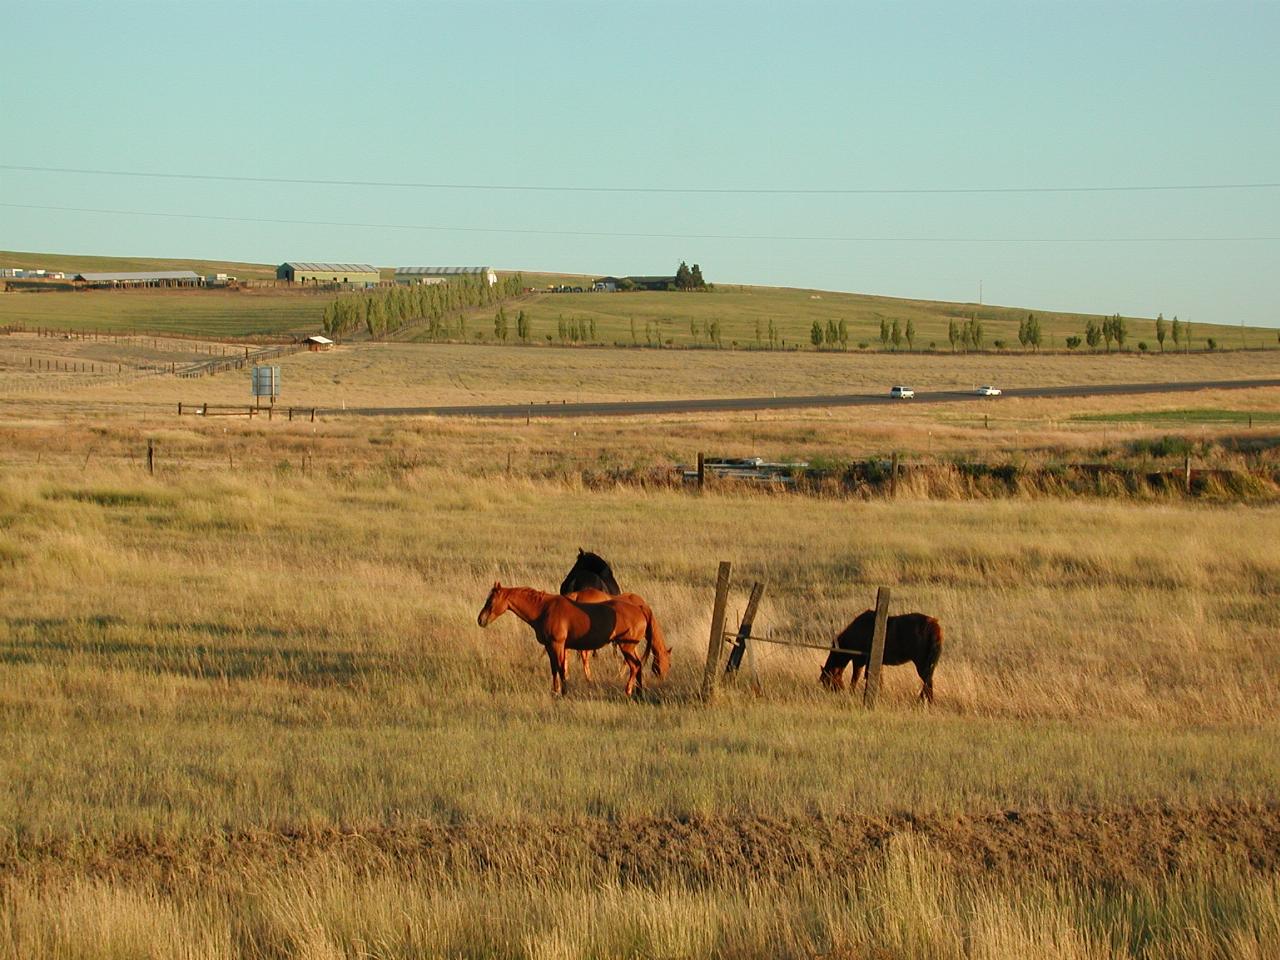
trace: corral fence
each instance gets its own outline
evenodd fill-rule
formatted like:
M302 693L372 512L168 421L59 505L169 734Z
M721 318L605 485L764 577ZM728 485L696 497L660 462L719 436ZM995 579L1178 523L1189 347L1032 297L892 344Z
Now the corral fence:
M722 677L729 680L736 679L745 659L751 678L751 687L756 693L760 692L760 679L755 663L755 644L766 643L796 648L818 649L829 654L837 651L857 656L869 653L863 701L867 709L873 709L879 693L891 592L889 587L879 587L876 594L874 627L869 651L818 643L799 637L755 634L755 620L765 588L764 582L756 581L751 584L747 604L737 631L725 631L726 610L731 586L732 564L728 561L720 561L718 569L708 648L701 688L701 699L708 704L715 701Z

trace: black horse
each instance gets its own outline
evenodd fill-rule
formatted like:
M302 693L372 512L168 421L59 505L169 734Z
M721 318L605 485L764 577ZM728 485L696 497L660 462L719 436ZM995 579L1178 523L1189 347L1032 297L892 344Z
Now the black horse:
M609 564L597 554L580 549L574 565L561 584L559 592L563 595L590 588L615 596L623 592L619 586Z
M599 555L579 549L575 563L560 586L559 593L564 595L587 589L595 589L613 596L619 595L623 592L619 586L609 564ZM590 660L598 651L582 651L581 658L584 675L587 679L591 680Z
M886 667L912 662L922 682L921 699L931 703L934 698L933 677L943 646L942 628L936 619L919 613L887 617L883 662ZM836 639L833 650L822 668L819 681L834 692L844 688L844 669L852 664L851 683L856 686L861 671L868 666L876 613L869 609L856 617Z

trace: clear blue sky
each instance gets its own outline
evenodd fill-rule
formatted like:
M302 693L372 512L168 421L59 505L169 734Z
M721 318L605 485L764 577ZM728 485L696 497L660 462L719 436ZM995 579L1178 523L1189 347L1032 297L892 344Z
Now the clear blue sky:
M328 3L22 3L0 0L6 36L0 66L0 164L256 177L517 185L801 189L1028 187L1280 182L1280 5L1273 3L926 4L780 3ZM413 264L491 264L497 267L616 274L670 272L681 259L700 263L710 281L806 286L951 300L976 300L980 279L988 302L1253 324L1280 324L1280 242L998 243L783 238L1179 238L1280 236L1280 189L1167 192L831 195L532 192L274 184L138 178L0 170L0 203L231 217L472 228L468 231L254 223L0 207L0 248L69 253ZM559 235L555 233L703 235L701 239Z

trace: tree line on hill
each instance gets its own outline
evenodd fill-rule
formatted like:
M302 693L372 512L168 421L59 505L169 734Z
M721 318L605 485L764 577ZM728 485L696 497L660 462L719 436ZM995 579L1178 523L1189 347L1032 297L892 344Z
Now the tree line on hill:
M432 339L457 335L466 338L466 310L502 302L519 294L523 287L523 276L514 273L491 285L480 277L461 277L439 284L381 287L365 292L342 295L325 306L321 326L327 336L346 336L363 330L376 339L408 325L425 324Z

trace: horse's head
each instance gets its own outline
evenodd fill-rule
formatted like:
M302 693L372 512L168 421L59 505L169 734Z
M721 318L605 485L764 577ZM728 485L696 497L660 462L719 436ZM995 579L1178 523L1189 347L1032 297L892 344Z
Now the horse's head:
M508 607L508 591L501 586L500 582L495 581L486 601L477 618L477 622L480 627L486 627L492 621L507 611Z

